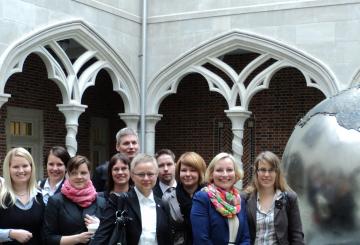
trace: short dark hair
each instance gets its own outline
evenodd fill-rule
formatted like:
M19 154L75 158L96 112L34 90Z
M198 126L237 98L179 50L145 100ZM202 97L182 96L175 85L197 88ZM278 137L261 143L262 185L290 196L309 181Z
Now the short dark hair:
M67 165L70 158L70 156L68 152L64 147L60 146L52 146L47 155L46 161L48 159L51 154L61 159L65 166L66 169L67 167Z
M71 173L73 169L78 169L80 165L85 163L87 166L90 173L91 171L91 164L89 160L85 156L77 155L73 157L68 161L68 164L67 169L68 173Z
M158 151L155 154L155 158L157 159L162 155L167 155L172 156L170 157L174 160L172 161L175 161L175 154L169 149L162 149Z

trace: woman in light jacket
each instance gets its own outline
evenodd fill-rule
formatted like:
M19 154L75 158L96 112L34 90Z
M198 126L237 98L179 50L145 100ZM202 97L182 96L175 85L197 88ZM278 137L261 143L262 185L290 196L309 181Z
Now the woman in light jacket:
M247 215L249 226L251 240L251 244L262 244L263 241L269 241L273 244L286 245L304 245L304 237L296 193L291 190L287 184L280 167L280 160L273 152L266 151L259 154L255 160L254 165L254 171L251 185L245 190L247 203Z

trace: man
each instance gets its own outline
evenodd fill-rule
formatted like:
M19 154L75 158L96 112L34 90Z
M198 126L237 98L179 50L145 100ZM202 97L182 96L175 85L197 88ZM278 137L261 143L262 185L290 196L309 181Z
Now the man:
M167 191L171 191L171 189L175 188L177 184L175 178L175 155L171 150L167 149L162 149L157 152L156 151L155 157L157 161L159 172L158 176L158 180L153 190L154 194L155 195L160 198L162 198L163 193Z
M116 137L116 151L125 154L131 160L137 155L139 151L138 136L134 130L130 128L123 128L117 132ZM98 166L95 170L92 182L93 182L94 186L98 192L104 191L106 182L107 181L108 161Z

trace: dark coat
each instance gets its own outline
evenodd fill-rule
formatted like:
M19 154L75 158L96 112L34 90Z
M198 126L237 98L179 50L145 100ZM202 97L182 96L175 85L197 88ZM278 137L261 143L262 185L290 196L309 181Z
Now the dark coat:
M84 221L85 214L94 215L99 218L101 217L105 206L105 199L101 197L97 197L95 201L87 208L83 208L78 205L67 198L61 193L59 193L49 198L48 203L45 209L44 224L43 230L44 236L45 244L49 245L56 244L60 244L61 236L65 236L78 234L87 231Z
M304 235L302 230L302 226L296 193L292 192L288 192L282 196L280 200L279 205L275 205L274 216L274 226L278 244L283 245L304 245ZM256 193L253 193L247 196L247 215L250 233L251 240L251 244L254 244L256 235L256 212L257 208Z
M210 200L207 193L203 191L199 191L194 195L193 199L193 203L191 211L191 220L193 235L193 245L229 245L229 227L227 218L224 217L215 209ZM236 239L235 244L238 245L249 245L250 243L249 231L247 221L245 203L244 199L241 198L241 211L237 215L239 222L239 228Z
M100 225L92 240L90 244L93 245L98 245L109 244L109 240L115 227L115 212L118 210L123 210L124 202L127 201L126 206L127 211L128 209L128 217L133 218L126 226L126 237L128 245L137 245L139 241L142 232L141 215L140 206L138 198L136 193L134 189L131 189L127 194L127 198L124 198L124 195L120 195L111 194L103 217L101 220ZM170 234L169 219L168 212L163 204L162 200L154 196L154 199L156 203L156 216L157 222L156 233L158 245L167 245L171 244Z
M95 188L97 192L100 192L105 191L106 187L106 183L108 178L108 170L109 162L107 161L96 167L96 168L93 175L92 181Z
M153 195L154 195L161 199L163 195L163 193L160 186L159 179L157 179L157 181L153 189Z

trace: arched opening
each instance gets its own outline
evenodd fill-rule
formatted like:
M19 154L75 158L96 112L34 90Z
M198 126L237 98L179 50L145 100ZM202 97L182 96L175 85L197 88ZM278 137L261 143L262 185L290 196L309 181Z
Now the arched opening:
M38 178L42 178L46 173L46 155L50 148L55 145L65 145L66 128L65 127L65 118L55 105L62 103L62 95L57 85L52 81L48 79L46 66L38 55L34 54L30 54L26 59L24 63L23 72L12 75L5 84L5 93L12 94L8 101L1 107L0 126L0 136L3 140L0 141L0 158L3 159L6 153L11 147L22 146L30 150L38 170Z
M177 158L183 153L187 151L194 151L198 153L205 159L206 163L209 163L216 153L223 151L231 152L231 144L232 136L230 120L226 116L224 111L227 107L226 102L221 95L210 91L205 78L198 74L193 73L186 76L181 80L176 93L166 97L160 106L159 113L163 115L162 119L156 124L156 134L155 151L164 148L168 148L174 151Z
M274 152L281 158L287 142L297 122L314 106L325 98L324 94L318 89L307 87L305 79L302 73L295 68L290 67L279 70L271 79L269 88L258 93L252 98L249 109L252 113L252 117L248 121L245 126L244 137L244 152L243 159L244 167L247 179L250 179L253 161L257 154L265 150L269 150Z
M116 143L115 136L118 130L126 126L124 122L120 118L118 114L124 112L124 104L119 94L113 91L113 86L110 75L103 69L98 74L96 78L95 85L88 88L83 95L81 103L88 106L84 113L82 113L79 119L79 126L77 138L78 140L78 153L89 157L95 168L99 164L110 159L110 158L116 151L115 147Z

